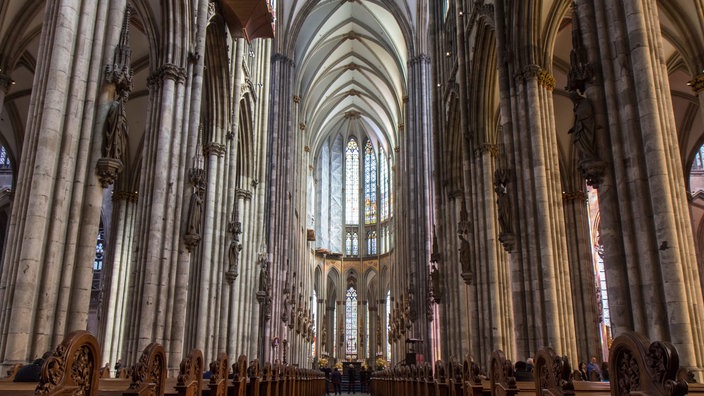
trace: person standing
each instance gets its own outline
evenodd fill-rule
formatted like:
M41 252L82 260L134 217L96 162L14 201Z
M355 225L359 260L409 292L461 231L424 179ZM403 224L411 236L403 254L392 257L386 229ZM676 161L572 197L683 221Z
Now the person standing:
M334 394L337 395L341 395L341 388L342 376L338 369L339 368L335 368L332 374L332 381L334 389Z

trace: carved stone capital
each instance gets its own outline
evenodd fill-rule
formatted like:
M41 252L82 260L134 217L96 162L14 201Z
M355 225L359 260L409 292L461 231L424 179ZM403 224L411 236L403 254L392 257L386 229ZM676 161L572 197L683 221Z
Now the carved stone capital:
M586 201L587 197L586 193L582 191L574 191L570 192L563 192L562 197L563 201Z
M701 73L693 78L693 79L687 82L687 85L691 87L692 89L697 95L703 92L704 92L704 73Z
M597 189L603 180L605 173L606 167L607 167L605 162L598 159L586 159L580 161L578 166L580 171L587 182L587 184Z
M138 194L137 192L129 191L113 191L112 196L112 200L115 201L125 201L134 203L137 202L138 198Z
M188 251L192 251L198 244L200 242L201 238L200 234L190 233L186 233L184 236L184 243Z
M161 85L165 80L169 79L173 80L178 83L183 83L186 78L186 72L185 68L169 63L165 63L154 72L148 79L148 85L155 88Z
M238 188L237 190L236 188L236 196L238 199L251 200L252 196L252 192L248 190Z
M521 80L525 81L533 79L537 80L538 84L549 90L555 89L556 81L553 75L546 70L540 66L535 64L534 64L524 66L522 70L515 76Z
M123 169L123 165L122 161L118 159L108 158L101 158L97 161L96 168L96 173L103 188L107 188L109 185L113 184L116 179L118 175Z
M499 148L497 144L493 144L485 143L487 144L482 144L477 147L474 151L476 156L481 156L485 154L490 154L492 158L496 158L498 156L499 152Z
M222 157L226 152L226 146L223 144L211 142L206 144L203 148L203 152L206 156L212 154L218 157Z
M293 98L293 102L297 104L300 103L301 99L302 98L298 95L294 95Z

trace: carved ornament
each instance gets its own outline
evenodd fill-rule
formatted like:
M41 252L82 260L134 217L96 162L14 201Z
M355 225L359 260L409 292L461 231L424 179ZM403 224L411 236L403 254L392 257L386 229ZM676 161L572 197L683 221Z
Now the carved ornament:
M687 82L687 85L691 87L692 89L697 95L703 92L704 92L704 73L701 73L693 78L693 79Z
M129 191L113 191L112 196L112 200L115 201L122 201L133 202L131 203L137 202L138 198L138 192L134 191L135 192Z

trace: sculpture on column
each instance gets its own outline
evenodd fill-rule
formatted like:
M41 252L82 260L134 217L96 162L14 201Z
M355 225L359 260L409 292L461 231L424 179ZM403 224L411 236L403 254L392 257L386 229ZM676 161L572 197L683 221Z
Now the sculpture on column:
M107 66L105 72L105 79L107 83L114 84L115 88L115 96L109 108L105 122L102 150L102 157L97 161L96 170L101 186L105 188L114 183L118 175L122 170L124 166L123 160L127 149L128 127L125 105L133 86L131 64L131 50L129 46L129 20L132 10L129 5L125 11L119 42L114 51L113 64Z
M201 241L201 227L202 207L203 201L201 195L200 186L196 183L190 198L186 224L186 232L184 236L184 241L187 248L190 251Z
M568 72L568 79L566 88L574 105L574 126L568 131L572 136L572 140L579 154L579 169L589 185L597 188L603 179L606 166L605 162L601 160L597 150L596 135L598 128L596 121L593 104L585 95L587 83L591 81L594 74L591 65L588 60L588 55L582 40L579 19L575 12L573 17L572 44L573 48L570 53L570 68Z
M271 279L270 266L269 262L265 260L261 264L258 290L256 294L259 303L263 313L263 316L267 322L271 317Z
M226 275L226 279L229 284L232 284L238 275L238 259L239 253L242 249L242 246L239 242L239 234L241 234L241 222L235 222L230 224L229 229L233 236L228 249L228 262L229 266Z
M466 284L469 285L473 279L473 273L471 267L471 247L468 238L470 231L470 223L468 217L468 213L466 209L466 204L463 198L460 215L460 220L458 223L459 251L459 259L461 271L461 276Z
M494 189L497 196L497 202L498 220L500 229L499 234L499 240L507 251L512 251L514 244L514 238L512 228L510 195L508 193L508 185L511 172L507 169L498 168L495 172L494 177Z
M323 353L326 352L327 338L327 318L325 314L324 313L323 320L321 334L321 350Z

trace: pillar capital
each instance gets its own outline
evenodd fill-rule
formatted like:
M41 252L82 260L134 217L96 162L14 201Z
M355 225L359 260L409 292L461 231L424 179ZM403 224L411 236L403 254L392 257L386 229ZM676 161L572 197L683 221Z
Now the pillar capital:
M122 201L133 202L133 203L137 202L138 198L138 192L134 191L113 191L112 196L112 200L115 201Z

